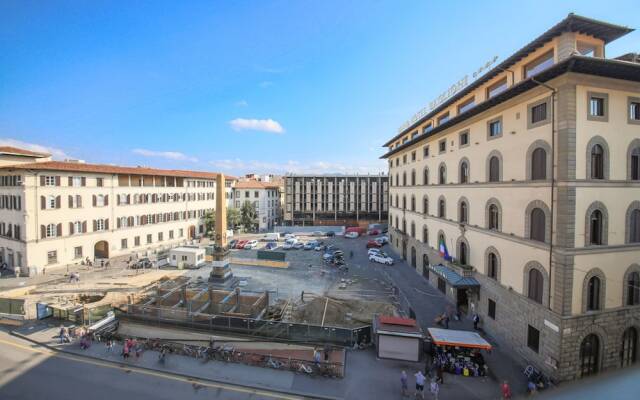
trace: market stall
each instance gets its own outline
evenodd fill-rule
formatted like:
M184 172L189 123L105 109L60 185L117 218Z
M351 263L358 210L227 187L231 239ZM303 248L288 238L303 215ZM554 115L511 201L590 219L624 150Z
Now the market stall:
M420 348L423 337L423 333L415 320L391 316L376 316L373 322L374 342L376 346L379 358L384 358L411 361L418 361L420 357L421 348Z
M459 375L470 376L486 376L488 369L481 351L490 351L493 347L476 332L433 328L428 328L429 338L431 345L430 355L434 364L439 367L442 367L443 371Z

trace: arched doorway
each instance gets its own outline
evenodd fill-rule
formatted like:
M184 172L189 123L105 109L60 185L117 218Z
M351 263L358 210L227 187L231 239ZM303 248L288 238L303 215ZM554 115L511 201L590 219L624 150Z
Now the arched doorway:
M629 366L635 363L637 359L637 355L638 333L634 327L630 327L624 331L622 339L621 358L621 367Z
M98 242L94 245L94 258L97 259L108 259L109 257L109 249L108 242L103 240Z
M195 238L196 232L196 228L194 225L190 225L188 229L188 239L191 240Z
M596 374L599 369L599 361L600 345L598 336L594 334L590 334L583 339L580 348L580 363L581 377L584 377Z
M415 268L417 267L416 258L416 251L415 247L412 247L411 250L411 266Z
M402 243L402 257L405 261L407 258L407 245L406 240L403 240Z

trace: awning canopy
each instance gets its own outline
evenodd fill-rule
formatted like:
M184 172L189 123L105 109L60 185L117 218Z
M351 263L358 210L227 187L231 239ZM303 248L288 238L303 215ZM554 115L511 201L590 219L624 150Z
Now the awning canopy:
M451 346L491 350L492 346L476 332L444 329L436 328L427 328L434 344L442 346Z
M473 277L464 277L459 274L451 268L438 263L437 265L430 265L429 268L435 273L443 278L448 282L455 288L460 288L475 287L480 286L479 282Z

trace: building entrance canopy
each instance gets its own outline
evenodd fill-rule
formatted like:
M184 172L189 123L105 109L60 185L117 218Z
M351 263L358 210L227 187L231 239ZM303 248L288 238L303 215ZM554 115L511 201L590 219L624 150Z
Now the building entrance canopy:
M455 271L451 268L438 263L437 265L429 265L430 270L439 276L445 279L449 284L455 288L471 288L480 286L479 282L473 277L466 277L462 276Z

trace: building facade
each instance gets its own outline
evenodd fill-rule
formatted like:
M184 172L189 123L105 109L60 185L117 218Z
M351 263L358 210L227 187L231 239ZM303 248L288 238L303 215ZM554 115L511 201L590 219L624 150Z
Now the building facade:
M0 260L11 269L33 267L43 268L78 263L88 258L92 261L136 253L143 256L152 250L169 247L204 234L204 215L215 208L215 173L89 164L79 161L51 161L48 155L31 156L30 162L13 163L14 155L10 154L12 162L0 166ZM231 177L227 191L228 198L232 198ZM0 149L0 161L5 158L4 150ZM29 157L23 154L21 161Z
M250 179L248 180L240 180L235 184L234 207L240 209L245 202L249 202L253 206L256 211L257 217L257 227L259 232L272 231L276 225L281 223L280 217L281 213L281 190L278 184L267 181L261 181Z
M371 222L387 221L388 213L388 177L383 174L378 175L286 175L284 179L285 191L285 202L284 219L285 225L326 225L349 224L365 224Z
M639 357L640 307L640 66L637 57L627 55L614 59L605 58L605 45L632 30L572 14L460 91L404 127L386 143L390 182L390 204L389 219L392 246L426 279L469 312L479 312L484 329L499 342L511 347L528 364L532 364L557 380L569 380L633 364Z

